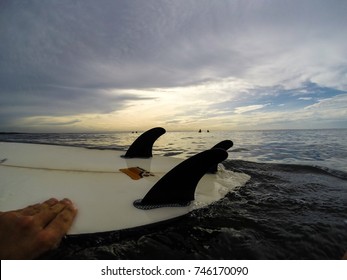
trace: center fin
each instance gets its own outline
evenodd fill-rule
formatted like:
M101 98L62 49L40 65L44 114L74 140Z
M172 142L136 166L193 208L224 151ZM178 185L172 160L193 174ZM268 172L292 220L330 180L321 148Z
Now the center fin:
M152 157L152 148L155 141L162 135L167 131L163 128L160 127L156 127L149 130L148 130L139 136L131 145L124 156L121 157L128 158L148 158Z
M142 200L137 200L134 202L134 206L141 209L148 209L169 206L184 206L189 204L194 198L195 191L198 183L203 176L210 168L212 166L226 159L228 154L225 150L216 148L202 152L182 162L171 170L156 183L147 193Z

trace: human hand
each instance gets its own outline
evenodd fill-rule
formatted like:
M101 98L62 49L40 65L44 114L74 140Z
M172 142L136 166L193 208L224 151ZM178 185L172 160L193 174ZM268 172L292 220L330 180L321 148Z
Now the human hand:
M0 259L33 259L48 251L58 247L62 239L70 228L77 213L77 209L68 198L58 201L55 197L44 202L32 205L22 209L4 212L0 212Z

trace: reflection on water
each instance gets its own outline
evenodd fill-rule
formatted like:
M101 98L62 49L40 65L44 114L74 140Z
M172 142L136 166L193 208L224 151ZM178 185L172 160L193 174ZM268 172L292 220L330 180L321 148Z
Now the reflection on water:
M344 140L347 135L347 130L284 130L282 131L258 131L249 133L249 137L246 137L247 132L237 133L234 138L237 144L237 139L243 142L239 142L239 147L248 150L246 151L232 153L232 158L261 162L287 163L294 164L319 165L325 167L347 171L347 144Z
M347 143L343 140L347 138L347 130L284 130L282 131L235 131L206 133L184 132L172 132L168 133L159 139L155 146L156 153L164 155L174 155L183 158L190 156L195 153L214 146L217 143L225 139L229 139L233 141L234 145L229 151L229 159L238 159L259 162L288 163L297 164L320 165L325 167L347 171Z

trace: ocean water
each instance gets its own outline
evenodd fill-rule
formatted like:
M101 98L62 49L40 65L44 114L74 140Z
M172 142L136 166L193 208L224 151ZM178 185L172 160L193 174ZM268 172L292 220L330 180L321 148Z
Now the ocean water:
M347 129L327 129L325 130L279 130L257 131L228 131L204 132L200 133L196 132L168 132L158 139L153 148L155 154L166 156L173 156L181 158L186 158L196 153L209 148L213 146L220 141L227 139L234 141L234 145L229 151L229 159L237 159L257 162L298 164L318 166L339 170L347 172ZM54 144L86 147L90 148L107 149L126 150L129 146L141 133L123 132L117 132L115 133L38 133L32 134L28 133L0 134L0 141L5 141Z
M156 226L139 229L70 237L66 238L58 249L44 256L47 259L340 259L347 250L347 142L347 130L300 130L254 131L168 132L159 138L154 147L155 154L185 158L211 147L220 141L230 138L235 144L229 151L229 159L222 164L228 169L248 174L252 177L247 184L231 192L223 199L205 208L194 211L181 219ZM88 148L126 150L140 133L119 132L99 134L90 133L82 134L0 134L0 141L9 141L80 146Z

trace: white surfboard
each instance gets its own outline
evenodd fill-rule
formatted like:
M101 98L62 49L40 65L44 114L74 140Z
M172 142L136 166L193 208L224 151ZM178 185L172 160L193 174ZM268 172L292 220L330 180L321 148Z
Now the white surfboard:
M83 148L36 144L10 143L1 142L0 147L0 211L7 211L22 208L45 200L51 197L61 199L66 197L72 200L79 210L78 215L68 234L80 234L111 231L139 227L172 219L184 215L197 208L205 206L218 200L235 187L244 185L250 177L247 175L221 169L213 174L205 174L207 170L203 170L208 164L220 162L226 157L221 149L208 150L185 161L181 159L166 157L153 156L149 158L123 158L124 152L118 151L94 150ZM193 183L197 185L186 193L186 183L188 190Z

